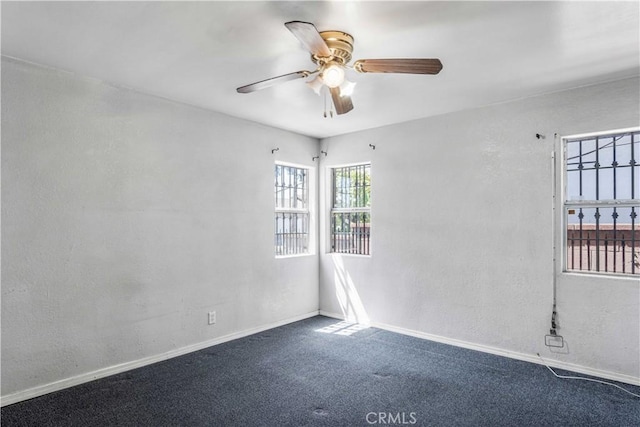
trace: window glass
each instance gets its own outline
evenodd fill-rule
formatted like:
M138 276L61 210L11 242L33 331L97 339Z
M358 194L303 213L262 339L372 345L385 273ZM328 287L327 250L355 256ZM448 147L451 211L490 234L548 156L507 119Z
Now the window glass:
M565 155L564 169L565 173L564 221L566 225L565 254L565 270L619 274L640 274L640 223L637 218L640 207L640 166L638 160L640 153L640 132L636 131L602 134L585 137L563 139Z
M370 255L370 246L371 224L370 218L371 198L371 187L370 164L356 165L336 168L332 169L332 199L330 244L331 252Z
M309 252L309 170L304 168L275 164L275 252L276 256L304 254Z

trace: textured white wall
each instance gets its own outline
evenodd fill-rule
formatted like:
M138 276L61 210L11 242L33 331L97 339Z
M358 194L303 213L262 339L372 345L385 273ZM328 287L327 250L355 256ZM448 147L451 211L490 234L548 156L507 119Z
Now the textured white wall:
M526 355L540 354L550 359L624 377L631 381L640 381L640 281L636 279L590 278L559 273L557 287L559 332L566 338L567 349L553 352L543 345L550 326L552 298L552 173L551 154L554 149L554 133L564 135L624 128L639 125L639 83L637 78L562 92L325 139L321 143L328 156L322 161L321 182L327 184L325 167L367 161L372 162L372 257L342 256L336 262L323 245L321 252L320 310L417 332ZM546 138L537 140L535 133L545 134ZM321 224L323 234L327 224Z
M317 154L317 140L111 86L97 81L2 58L2 396L118 364L133 361L318 310L318 255L275 260L273 253L273 167L275 159L313 166L312 157ZM207 311L217 310L217 325L207 326ZM274 156L270 149L280 147Z
M638 79L619 81L327 139L321 143L329 155L321 158L321 185L326 190L325 167L371 160L373 179L373 254L370 258L344 257L334 261L321 244L320 272L316 256L275 260L272 245L272 177L274 160L315 166L311 159L318 151L316 140L118 88L103 83L2 58L2 396L118 364L144 358L321 309L333 313L343 313L335 291L347 296L348 310L379 323L518 353L535 354L585 367L638 378L640 369L640 286L639 281L558 274L559 331L567 339L568 353L550 353L543 343L551 312L551 152L554 148L553 134L565 135L637 125L639 113ZM213 327L206 325L206 312L215 308L219 323ZM545 133L546 139L536 140L535 133ZM321 212L326 213L325 198L321 198Z

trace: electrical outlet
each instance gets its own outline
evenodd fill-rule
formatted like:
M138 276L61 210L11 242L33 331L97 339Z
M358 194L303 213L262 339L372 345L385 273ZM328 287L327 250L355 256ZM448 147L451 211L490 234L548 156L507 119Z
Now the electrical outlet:
M208 313L208 324L211 325L215 324L216 322L216 312L214 311L212 311Z
M545 345L549 347L560 348L564 347L564 340L562 336L558 335L545 335Z

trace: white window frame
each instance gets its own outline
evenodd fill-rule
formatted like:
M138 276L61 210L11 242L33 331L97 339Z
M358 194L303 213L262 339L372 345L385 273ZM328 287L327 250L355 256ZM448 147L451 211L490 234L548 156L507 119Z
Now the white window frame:
M316 243L315 240L315 214L314 216L315 207L316 191L315 168L306 165L277 161L276 160L273 171L275 180L276 166L300 169L306 170L306 208L295 208L278 206L276 199L277 195L275 191L275 182L274 184L274 231L273 235L274 241L274 253L276 258L287 258L314 255ZM290 253L278 253L277 245L278 233L276 216L279 214L301 214L307 216L307 244L303 251Z
M571 210L577 211L581 209L608 208L629 208L634 207L637 214L636 225L640 223L640 199L637 198L640 193L640 186L635 187L635 199L617 199L597 200L593 199L583 200L568 200L568 193L567 189L568 183L568 170L567 165L568 157L567 142L582 139L586 140L598 137L604 137L627 133L640 131L640 128L634 127L607 131L570 135L560 137L560 146L562 162L561 165L561 186L562 190L560 203L561 231L562 241L560 246L562 249L562 272L566 274L578 274L598 276L607 276L617 278L637 278L640 273L640 267L635 267L635 275L629 272L597 271L586 269L569 269L568 226L568 211ZM640 169L640 162L633 167ZM638 140L634 138L634 143ZM637 246L640 242L636 242Z

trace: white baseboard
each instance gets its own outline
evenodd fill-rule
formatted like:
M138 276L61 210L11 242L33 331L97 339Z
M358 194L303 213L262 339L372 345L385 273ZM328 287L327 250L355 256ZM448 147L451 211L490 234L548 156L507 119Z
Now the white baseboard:
M191 345L186 346L156 355L104 368L28 389L3 396L0 397L0 406L4 406L8 405L88 382L148 365L186 354L206 348L251 335L318 315L318 311L311 312L258 327L245 330Z
M328 312L323 310L319 310L319 315L327 317L334 318L340 320L346 320L345 316L344 316L341 314L337 314L332 312Z
M570 371L582 374L611 380L638 386L640 386L640 378L608 371L599 370L583 366L545 358L543 363L537 355L532 355L468 342L399 327L382 323L371 322L370 326L393 332L450 345L497 355L528 362L542 365L545 363L551 367ZM341 320L347 320L343 315L336 313L320 310L318 314L328 317L335 318Z

